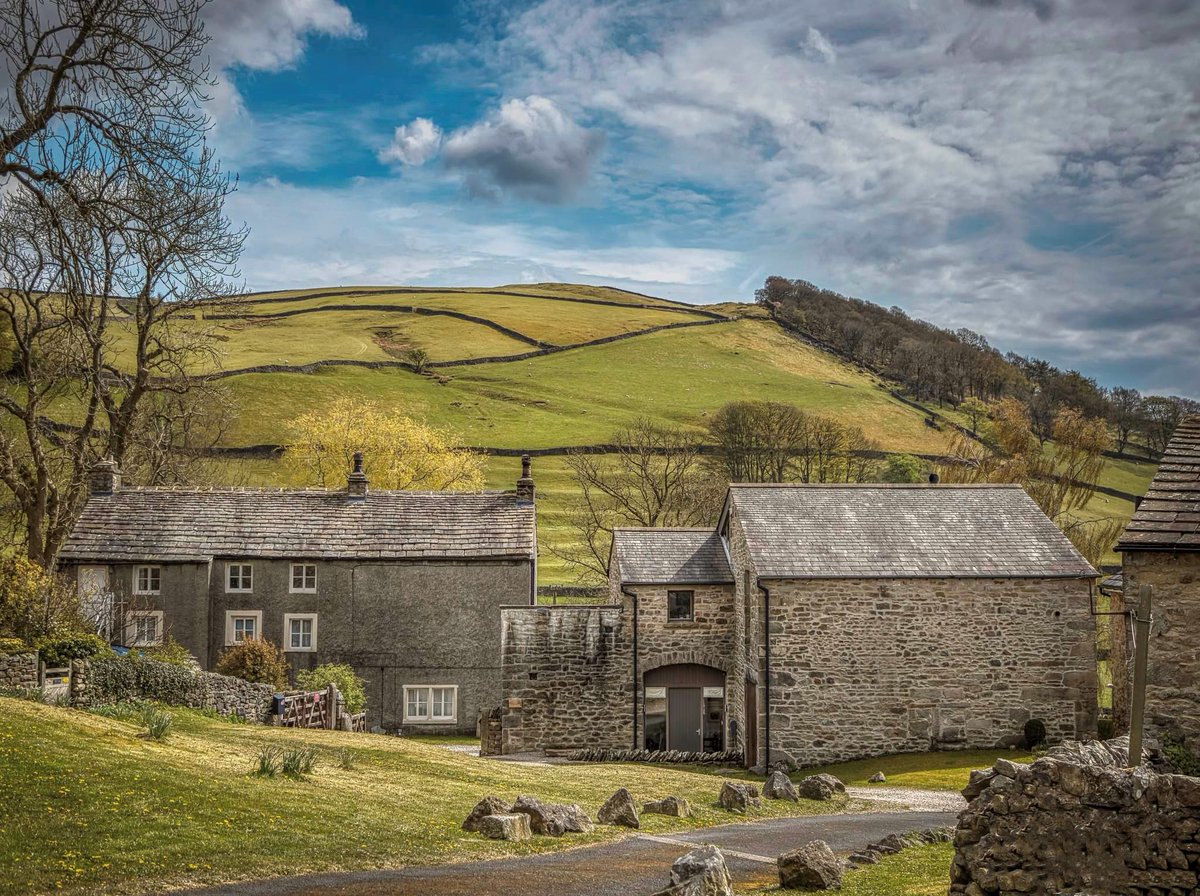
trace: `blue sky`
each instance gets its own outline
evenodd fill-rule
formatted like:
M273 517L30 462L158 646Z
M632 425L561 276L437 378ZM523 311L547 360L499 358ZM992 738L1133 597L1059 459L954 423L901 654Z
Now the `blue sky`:
M350 0L213 0L207 11L216 84L210 104L214 146L241 182L229 214L252 227L242 268L250 289L349 284L488 285L556 280L609 284L688 301L748 300L769 273L802 278L952 327L970 326L1001 348L1033 354L1112 383L1200 398L1200 266L1195 249L1200 197L1200 3L1177 0L562 0L417 3Z

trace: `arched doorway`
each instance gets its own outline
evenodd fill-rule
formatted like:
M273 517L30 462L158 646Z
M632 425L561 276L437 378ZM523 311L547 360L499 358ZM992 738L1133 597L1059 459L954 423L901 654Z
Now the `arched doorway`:
M665 665L644 674L644 747L649 750L675 750L687 752L717 752L725 749L725 673L719 669L697 664Z

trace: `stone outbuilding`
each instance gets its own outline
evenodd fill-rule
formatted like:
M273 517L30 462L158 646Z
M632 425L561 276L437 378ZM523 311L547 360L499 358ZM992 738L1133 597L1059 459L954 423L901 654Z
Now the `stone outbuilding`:
M360 456L344 490L296 489L123 488L114 465L102 465L95 471L90 497L59 561L74 578L99 630L116 643L134 648L156 646L169 634L210 670L224 649L254 636L281 645L294 672L323 663L347 663L366 681L369 725L392 730L475 733L479 710L500 705L500 606L535 603L537 547L533 482L527 457L515 490L472 493L371 490Z
M1122 557L1122 583L1126 608L1136 607L1141 584L1153 585L1153 621L1150 641L1146 712L1147 728L1159 737L1171 737L1184 743L1195 753L1200 754L1200 655L1195 644L1200 625L1200 415L1192 415L1180 423L1166 449L1153 481L1116 546ZM1131 628L1126 618L1118 616L1113 631L1113 684L1114 722L1119 734L1127 729L1132 648Z
M590 748L702 751L738 750L753 767L785 760L814 764L903 751L994 746L1020 738L1025 721L1039 719L1053 740L1094 733L1096 710L1095 631L1091 605L1096 572L1018 486L732 485L714 529L626 529L615 532L609 568L611 603L603 607L505 608L501 628L505 751Z

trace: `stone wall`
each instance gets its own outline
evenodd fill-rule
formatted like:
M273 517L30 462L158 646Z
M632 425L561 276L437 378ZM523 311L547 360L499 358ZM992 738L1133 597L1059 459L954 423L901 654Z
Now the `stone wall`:
M1195 753L1200 754L1200 653L1196 648L1196 632L1200 630L1200 553L1138 552L1123 554L1124 590L1126 604L1130 609L1136 607L1140 585L1147 584L1154 586L1151 634L1148 659L1146 722L1148 732L1160 738L1169 737L1181 741ZM1114 691L1122 687L1127 695L1131 683L1132 649L1126 651L1128 666L1123 670L1113 668Z
M630 746L632 735L632 662L631 637L620 606L563 606L559 607L512 607L501 610L501 681L504 697L503 750L505 754L535 750L598 747L624 748Z
M0 688L27 689L35 689L39 687L38 657L36 652L25 653L0 654Z
M956 853L952 869L951 896L992 896L998 894L1053 896L1062 893L1086 893L1095 896L1159 896L1197 893L1200 868L1200 779L1174 775L1158 775L1144 768L1130 769L1049 757L1026 766L1001 760L987 773L975 773L965 794L972 802L960 816L955 836Z
M1035 717L1044 723L1051 743L1094 733L1096 714L1095 632L1087 581L990 579L845 579L771 581L771 749L784 751L801 764L812 765L896 752L992 747L1019 736L1026 721Z
M156 700L167 704L214 710L222 716L233 716L264 723L270 721L274 692L270 686L214 673L195 671L183 667L143 658L138 659L112 658L73 661L71 667L71 699L74 704L84 706L142 699Z

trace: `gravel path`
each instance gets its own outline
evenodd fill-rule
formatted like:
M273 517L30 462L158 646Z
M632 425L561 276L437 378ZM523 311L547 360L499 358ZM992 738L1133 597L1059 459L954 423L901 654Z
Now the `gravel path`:
M894 805L896 811L951 812L957 814L967 807L967 801L958 792L924 790L920 789L874 785L856 787L848 787L847 792L851 797Z

